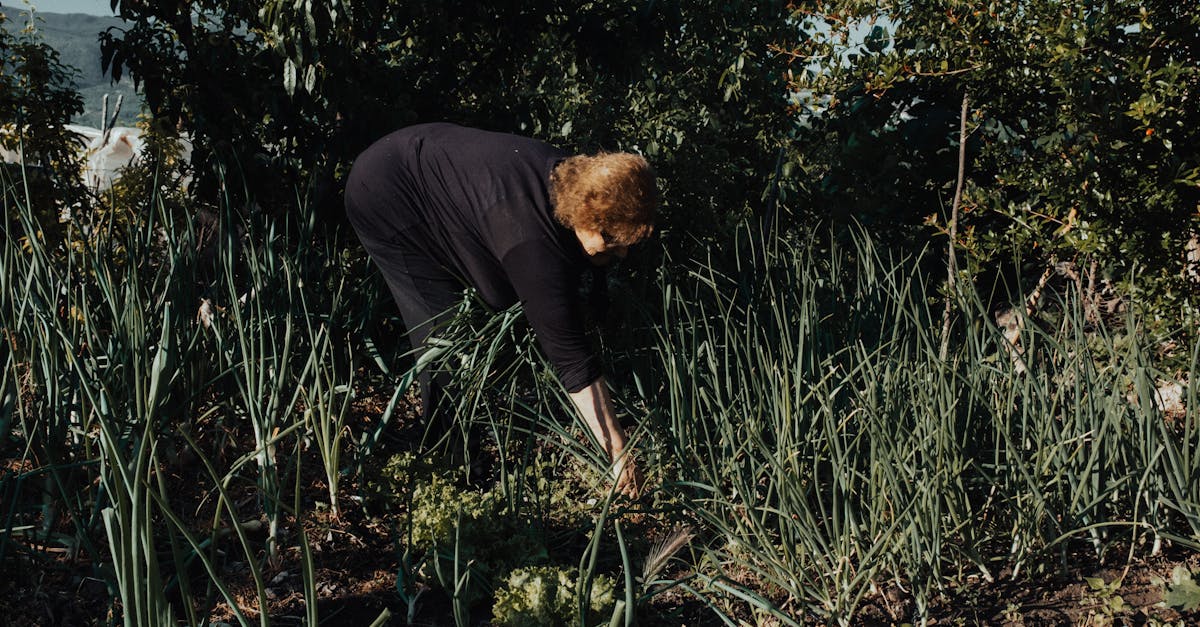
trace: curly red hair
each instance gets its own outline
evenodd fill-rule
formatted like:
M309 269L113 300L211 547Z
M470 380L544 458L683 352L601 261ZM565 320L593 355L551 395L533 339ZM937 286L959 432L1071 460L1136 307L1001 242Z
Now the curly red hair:
M656 174L644 157L629 153L600 153L592 156L580 155L571 157L558 164L552 172L550 191L556 219L566 227L574 229L584 228L601 233L609 244L628 246L648 237L653 231L659 199Z

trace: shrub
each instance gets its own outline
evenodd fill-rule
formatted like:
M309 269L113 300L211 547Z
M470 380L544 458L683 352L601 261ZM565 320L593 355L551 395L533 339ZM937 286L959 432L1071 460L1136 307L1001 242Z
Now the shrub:
M77 70L61 63L59 54L43 41L37 27L37 20L31 15L26 25L15 34L8 28L6 15L0 11L0 148L21 153L24 166L20 170L0 164L0 176L23 181L22 187L28 189L30 204L44 226L54 225L62 209L80 200L83 190L79 176L80 158L73 134L64 127L82 108L82 99L72 86Z

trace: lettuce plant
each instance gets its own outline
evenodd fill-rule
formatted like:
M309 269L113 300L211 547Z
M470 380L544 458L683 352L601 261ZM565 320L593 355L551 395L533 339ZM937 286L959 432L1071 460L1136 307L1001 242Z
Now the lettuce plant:
M493 608L493 624L501 626L519 626L526 627L563 625L576 623L578 608L577 585L571 569L549 566L536 566L513 570L509 575L505 586L497 591ZM602 574L593 578L588 606L589 614L585 624L594 624L602 622L612 615L615 602L615 585L612 579Z

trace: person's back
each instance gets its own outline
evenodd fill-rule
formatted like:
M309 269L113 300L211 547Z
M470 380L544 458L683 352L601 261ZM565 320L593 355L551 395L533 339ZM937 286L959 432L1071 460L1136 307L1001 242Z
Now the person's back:
M520 245L537 247L541 262L582 267L586 264L572 233L555 220L549 198L548 179L553 167L569 155L538 140L441 123L404 128L377 141L358 158L347 182L347 203L374 205L386 198L388 208L349 212L358 232L372 238L388 234L405 234L417 248L478 290L486 303L496 308L507 307L518 300L505 265L506 256Z

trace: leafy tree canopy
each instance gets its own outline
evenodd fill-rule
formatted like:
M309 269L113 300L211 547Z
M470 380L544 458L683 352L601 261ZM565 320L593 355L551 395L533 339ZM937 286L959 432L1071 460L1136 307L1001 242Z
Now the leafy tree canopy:
M373 0L244 3L227 0L145 1L114 0L113 7L129 25L103 35L104 62L118 76L129 71L143 87L151 110L196 132L198 158L235 158L257 195L289 192L290 183L310 177L336 179L357 152L388 131L412 123L441 120L536 136L572 149L641 150L659 167L673 204L691 223L718 224L723 216L759 202L788 124L784 80L771 66L770 42L795 39L795 26L782 2L668 2L609 0L582 3Z
M895 2L813 1L797 7L796 17L821 35L779 51L792 58L791 80L799 131L791 159L809 174L808 203L878 225L945 225L955 178L959 104L969 98L967 186L959 242L978 266L1020 252L1042 264L1100 259L1126 270L1139 266L1166 281L1158 284L1178 296L1184 244L1196 232L1200 195L1200 106L1200 4L1158 1L1063 2L1059 0Z
M65 201L69 202L83 192L78 176L80 165L77 140L64 126L82 109L81 99L73 87L76 70L63 64L57 51L41 40L36 18L25 13L25 24L10 24L6 13L0 12L0 147L19 153L27 167L29 190L38 212L51 213ZM12 172L0 172L0 175L21 178L21 173L14 168Z

